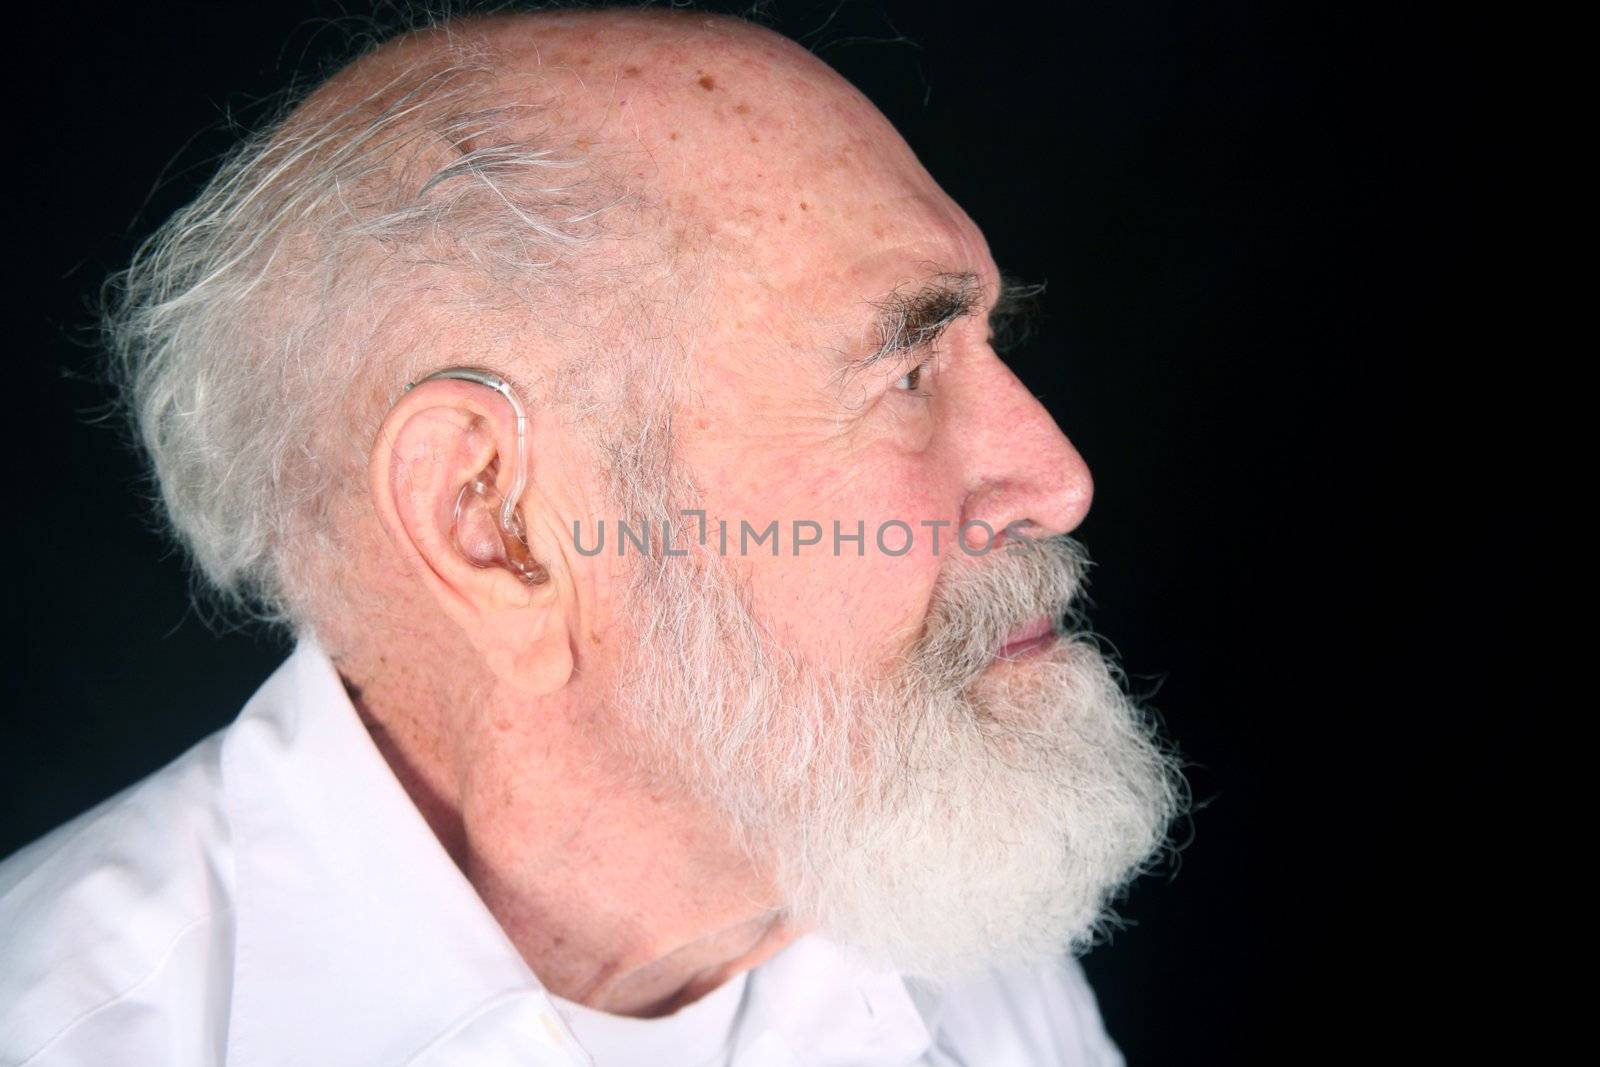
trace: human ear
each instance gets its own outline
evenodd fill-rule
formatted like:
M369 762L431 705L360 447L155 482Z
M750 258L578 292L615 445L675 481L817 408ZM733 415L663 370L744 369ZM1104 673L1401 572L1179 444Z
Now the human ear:
M571 583L555 580L543 561L535 559L521 533L527 528L515 498L504 508L519 466L519 448L525 447L518 423L522 409L479 381L432 377L407 390L385 418L369 461L370 488L378 518L390 540L443 613L457 624L503 684L535 696L563 687L573 671L565 598Z

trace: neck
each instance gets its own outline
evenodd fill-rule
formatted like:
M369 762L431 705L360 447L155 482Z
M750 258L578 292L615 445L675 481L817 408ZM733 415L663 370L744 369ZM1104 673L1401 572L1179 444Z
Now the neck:
M551 702L532 709L493 698L460 717L424 713L369 684L351 695L380 750L435 833L544 986L559 997L610 1013L648 1017L671 1013L771 957L796 937L769 885L717 821L680 798L663 794L621 769L570 704Z

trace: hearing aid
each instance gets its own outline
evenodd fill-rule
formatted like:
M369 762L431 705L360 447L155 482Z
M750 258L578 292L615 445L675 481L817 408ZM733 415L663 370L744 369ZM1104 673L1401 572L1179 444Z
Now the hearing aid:
M428 381L449 379L466 381L486 387L502 395L510 405L515 417L515 453L511 483L504 497L497 493L488 477L480 474L462 488L456 499L452 527L452 536L457 547L476 567L494 566L498 561L483 561L466 549L461 540L461 517L469 493L477 496L496 510L504 551L504 562L527 584L542 584L550 579L547 570L532 557L517 505L526 486L527 470L526 438L527 416L523 405L508 382L492 371L470 367L453 367L436 371L404 386L406 392Z

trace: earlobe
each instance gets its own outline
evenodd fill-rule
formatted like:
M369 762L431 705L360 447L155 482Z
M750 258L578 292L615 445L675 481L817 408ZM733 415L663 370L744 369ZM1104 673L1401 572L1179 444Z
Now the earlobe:
M489 613L482 621L494 632L479 642L491 671L509 688L527 697L545 696L560 690L572 678L574 660L565 618L556 589L552 584L529 585L504 570L495 575L497 592L502 595L503 611Z

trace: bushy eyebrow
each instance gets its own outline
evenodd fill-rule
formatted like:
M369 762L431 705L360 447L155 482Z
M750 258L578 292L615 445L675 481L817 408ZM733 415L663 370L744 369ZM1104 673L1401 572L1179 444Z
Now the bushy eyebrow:
M892 359L899 361L908 355L926 350L954 322L979 310L982 302L978 276L971 272L941 272L926 280L914 290L898 289L872 304L878 310L871 324L876 343L872 352L855 363L858 370Z
M871 353L852 362L856 371L891 359L900 364L925 353L950 325L964 317L980 313L986 304L984 288L975 272L939 272L912 289L903 286L872 304L876 310L871 329L876 342ZM1045 286L1024 284L1002 274L989 322L997 347L1003 349L1016 340L1034 298L1042 292Z

